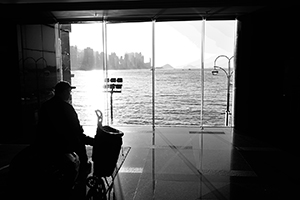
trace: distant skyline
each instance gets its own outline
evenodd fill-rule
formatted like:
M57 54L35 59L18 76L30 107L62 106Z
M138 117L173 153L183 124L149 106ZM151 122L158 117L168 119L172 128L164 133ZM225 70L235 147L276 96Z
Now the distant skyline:
M201 54L201 39L202 21L186 21L184 22L157 22L155 25L155 66L160 67L166 64L169 64L174 67L183 67L190 64L195 65L200 62ZM152 56L152 22L145 22L143 23L131 23L107 24L107 50L109 55L113 51L119 56L124 56L125 53L136 52L141 52L145 57L145 62L148 62ZM223 55L232 56L234 52L234 44L236 28L236 21L206 21L205 55L205 63L210 63L219 55ZM88 47L100 52L103 52L102 39L102 23L97 23L93 24L72 24L72 30L70 34L70 45L75 46L82 50ZM204 66L207 68L211 68L211 66Z

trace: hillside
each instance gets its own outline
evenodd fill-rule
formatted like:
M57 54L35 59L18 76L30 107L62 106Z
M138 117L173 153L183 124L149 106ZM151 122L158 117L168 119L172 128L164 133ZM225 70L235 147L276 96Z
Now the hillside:
M173 67L169 64L166 64L160 67L156 67L156 69L162 69L166 70L169 69L167 70L174 69L174 67Z

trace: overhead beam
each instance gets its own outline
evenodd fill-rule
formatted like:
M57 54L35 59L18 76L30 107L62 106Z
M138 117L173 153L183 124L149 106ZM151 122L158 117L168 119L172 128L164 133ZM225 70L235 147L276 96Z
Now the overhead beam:
M49 11L63 11L96 10L109 10L113 9L115 10L138 9L151 9L178 8L201 7L216 7L239 6L247 7L250 6L263 6L267 5L263 0L259 1L235 1L237 0L229 1L219 1L197 0L153 0L151 1L147 0L145 1L108 1L86 2L65 2L57 3L59 2L43 3L38 3L16 4L14 3L0 4L2 8L10 9L16 11L20 9L30 10Z

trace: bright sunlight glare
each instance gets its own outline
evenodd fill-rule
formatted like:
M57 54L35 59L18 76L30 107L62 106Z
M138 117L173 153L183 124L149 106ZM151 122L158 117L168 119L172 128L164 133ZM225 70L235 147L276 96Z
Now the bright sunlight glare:
M196 67L200 67L201 40L202 21L189 21L185 22L157 22L155 25L155 66L158 67L168 64L174 67L180 68L185 66L192 65ZM145 22L143 23L131 23L107 24L107 45L108 55L114 51L119 57L131 52L142 53L144 57L144 61L148 63L152 55L152 22ZM205 57L206 67L210 68L213 62L213 59L219 55L225 55L232 56L234 51L234 47L235 25L236 21L207 21L205 31ZM70 36L70 45L76 46L81 50L89 47L96 51L103 52L102 37L102 23L96 23L94 24L72 24L72 30Z

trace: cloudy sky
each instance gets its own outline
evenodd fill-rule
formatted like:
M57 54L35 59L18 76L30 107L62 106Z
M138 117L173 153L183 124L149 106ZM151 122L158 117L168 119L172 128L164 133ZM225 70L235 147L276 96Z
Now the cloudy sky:
M181 67L189 64L196 65L200 63L201 53L201 43L202 21L186 21L184 22L159 22L155 23L155 66L162 66L166 64L170 64L174 67ZM141 52L145 57L145 62L148 62L152 56L152 22L146 22L142 23L133 23L111 24L107 24L107 47L108 53L114 52L119 56L123 56L127 52ZM232 57L234 50L234 42L236 26L236 21L206 21L205 26L205 49L204 54L206 63L210 63L219 55L226 55ZM103 51L102 40L102 23L97 23L93 24L73 24L70 36L70 45L76 46L80 49L90 47L99 52Z

